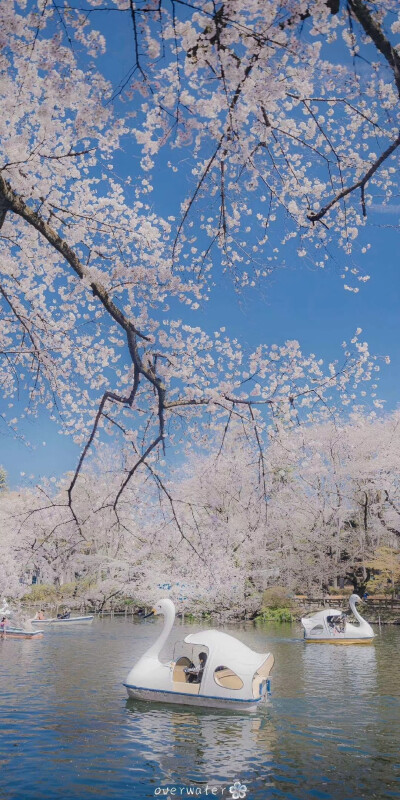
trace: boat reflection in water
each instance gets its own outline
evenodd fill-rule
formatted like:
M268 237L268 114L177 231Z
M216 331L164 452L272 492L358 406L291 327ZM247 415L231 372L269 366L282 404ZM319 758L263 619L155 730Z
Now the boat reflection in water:
M153 769L160 785L171 784L182 786L191 784L230 785L235 779L250 778L253 769L258 776L261 770L265 779L272 761L272 753L276 740L275 728L266 707L253 716L210 709L198 709L157 704L146 708L143 703L130 699L126 703L127 712L127 732L132 738L132 744L135 749L142 743L140 757L145 761L154 763Z
M377 659L375 647L361 648L356 645L339 648L331 648L329 644L322 645L318 648L304 648L303 655L304 691L313 695L321 694L327 699L335 695L340 687L346 687L346 694L357 696L365 694L370 694L376 689L377 675Z

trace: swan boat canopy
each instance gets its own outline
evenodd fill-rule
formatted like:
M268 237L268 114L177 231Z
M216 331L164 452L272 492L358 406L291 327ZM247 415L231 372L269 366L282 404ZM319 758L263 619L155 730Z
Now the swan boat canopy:
M309 617L302 618L301 622L304 629L304 637L306 641L338 643L346 644L357 643L367 643L372 641L375 635L371 626L359 613L356 608L356 603L360 602L360 597L354 593L350 598L349 603L352 612L354 616L358 621L358 625L348 622L345 615L337 609L324 609Z
M61 625L65 627L72 624L89 624L93 622L94 616L92 615L86 615L88 616L83 616L59 618L58 617L54 618L40 619L36 617L30 620L33 625L49 625L53 626L57 625Z
M124 684L130 697L143 700L174 703L204 707L227 708L242 711L254 711L267 696L269 689L269 675L275 659L271 653L256 653L241 642L228 634L214 630L208 630L186 636L185 643L203 651L199 656L203 660L201 669L196 669L188 656L182 656L175 661L163 663L159 660L159 655L173 627L175 616L175 607L171 599L163 599L157 603L151 614L162 614L164 618L164 625L160 635L154 643L132 668Z

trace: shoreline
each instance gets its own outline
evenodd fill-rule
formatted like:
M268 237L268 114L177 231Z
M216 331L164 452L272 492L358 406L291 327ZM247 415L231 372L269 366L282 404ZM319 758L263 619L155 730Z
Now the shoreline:
M258 624L263 623L288 624L295 622L300 623L302 617L312 614L324 607L330 606L347 610L347 604L335 598L325 598L325 602L311 601L304 605L298 602L294 605L276 609L263 609L258 612L248 613L229 610L202 612L195 609L177 613L177 618L184 622L203 622L207 619L217 625L250 622ZM101 618L125 617L132 620L136 617L139 605L121 606L99 609L92 605L81 603L68 604L66 600L61 599L59 603L41 603L25 601L19 603L20 607L27 610L34 616L38 610L44 610L45 615L55 616L60 609L68 606L73 614L80 615L94 614ZM400 602L387 600L382 604L368 604L367 618L371 625L400 625Z

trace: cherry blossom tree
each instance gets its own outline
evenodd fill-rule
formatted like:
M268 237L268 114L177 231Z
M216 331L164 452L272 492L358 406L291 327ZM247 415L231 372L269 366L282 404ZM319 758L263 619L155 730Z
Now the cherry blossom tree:
M19 492L3 490L0 495L0 527L1 531L0 542L0 591L1 597L11 597L15 599L19 598L24 594L23 579L25 575L26 562L29 557L29 549L30 543L29 538L21 534L15 515L19 513L27 515L34 505L34 498L27 492Z
M172 575L181 574L204 605L253 611L259 606L263 590L274 584L283 584L293 591L320 593L335 585L339 577L352 582L358 591L364 587L378 561L381 548L389 548L392 555L392 572L397 575L400 530L399 521L399 413L395 412L382 419L357 413L348 423L327 421L317 424L270 432L269 442L264 451L265 495L261 488L259 454L254 442L236 425L231 428L223 449L218 445L208 454L194 453L169 490L174 500L174 514L165 506L165 531L160 544L169 558L165 566L165 574L172 580Z
M119 461L114 450L86 466L77 485L76 514L80 521L79 528L70 516L66 498L71 475L65 475L54 493L51 482L32 491L6 492L0 497L1 557L0 592L18 597L27 592L27 586L18 582L28 571L40 574L40 581L51 585L75 587L71 601L91 603L98 608L130 596L138 604L150 603L167 590L183 609L216 610L241 615L259 610L264 589L284 584L290 592L323 593L340 578L351 582L359 592L373 576L376 585L388 573L397 581L400 546L399 412L381 418L358 413L345 423L331 420L312 425L271 428L262 461L256 439L249 436L240 421L234 420L226 432L223 446L217 429L213 445L207 452L201 440L191 449L185 462L164 477L150 465L142 464L136 481L126 487L117 519L113 511L114 498L126 473L126 463Z
M363 0L299 2L169 3L110 0L105 8L96 0L81 4L44 0L3 0L0 9L2 87L0 125L0 353L0 378L6 405L2 418L15 430L20 419L43 409L81 446L81 456L64 495L69 520L84 541L84 517L79 510L79 479L92 446L113 432L129 443L130 457L110 505L118 523L123 494L135 476L152 472L168 441L172 450L183 440L205 437L217 426L222 440L233 418L252 433L259 454L261 487L267 492L262 440L269 426L285 419L289 427L313 418L316 408L330 414L355 402L376 366L358 332L337 362L324 367L317 355L302 355L297 342L259 347L248 355L236 339L230 340L222 328L211 336L196 323L199 304L205 303L220 269L230 272L241 288L267 276L279 260L276 248L295 240L297 253L324 267L332 243L342 248L347 262L343 270L362 282L366 277L351 265L359 229L366 224L368 208L373 201L388 202L397 190L393 159L398 143L398 55L394 41L400 27L395 0L385 0L378 14ZM191 177L189 195L178 191L177 209L166 218L151 199L153 173L162 168L179 177L180 152L185 158L184 178ZM113 14L118 37L128 33L135 57L126 78L115 88L115 66L105 53L111 37L105 14ZM374 61L358 73L361 57Z
M118 521L111 510L125 468L114 451L102 454L101 462L92 462L82 475L77 488L75 512L80 521L77 526L69 511L66 494L72 476L68 473L57 483L54 478L30 490L5 493L0 501L0 517L3 534L4 562L11 561L14 569L7 569L0 581L3 593L11 592L6 578L13 574L14 597L28 592L32 574L39 576L40 582L65 592L65 586L74 590L71 600L88 602L99 607L113 598L131 594L147 571L146 562L149 558L154 537L151 533L152 516L149 512L153 498L149 489L154 489L154 484L143 476L127 488L120 506ZM21 579L16 596L14 581Z

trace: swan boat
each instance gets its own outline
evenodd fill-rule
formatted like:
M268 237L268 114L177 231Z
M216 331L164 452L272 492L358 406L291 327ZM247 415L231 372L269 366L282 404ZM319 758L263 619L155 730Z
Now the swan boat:
M254 711L262 701L266 700L270 688L269 675L275 659L271 653L256 653L241 642L228 634L214 630L208 630L186 636L184 642L191 650L191 657L183 655L176 660L165 664L159 660L160 652L167 640L174 624L175 616L175 607L171 599L163 599L157 603L148 616L160 613L164 618L164 626L158 638L138 661L129 673L124 684L130 698L203 707L226 708L242 711ZM203 658L201 672L195 669L192 660L194 650L200 648L203 652L198 655Z
M348 622L342 612L337 609L324 609L309 617L305 617L301 619L301 623L304 629L304 637L306 641L337 643L345 644L364 643L371 643L375 635L371 626L360 614L356 608L356 604L361 601L359 595L353 594L349 600L350 608L354 616L358 620L358 625Z
M53 618L42 619L34 618L29 621L34 625L49 625L53 626L58 625L66 626L69 624L88 624L93 623L94 615L89 615L85 616L81 616L60 618Z

